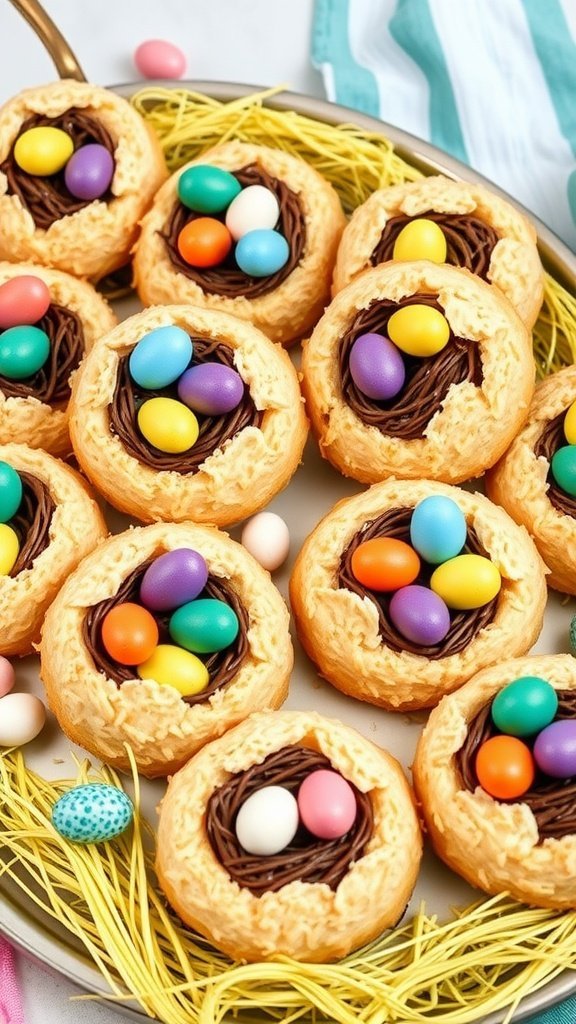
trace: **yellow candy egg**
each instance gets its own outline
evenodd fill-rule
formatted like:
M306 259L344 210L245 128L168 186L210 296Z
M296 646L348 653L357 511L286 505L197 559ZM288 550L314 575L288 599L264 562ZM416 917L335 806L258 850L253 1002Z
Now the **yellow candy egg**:
M0 575L9 575L15 563L19 553L20 547L19 540L17 534L8 524L2 523L0 526Z
M457 610L469 610L481 607L487 604L499 593L501 586L501 578L499 570L488 558L473 554L464 554L450 559L439 566L432 575L430 582L431 589L442 598L449 608Z
M72 138L61 129L46 126L32 128L22 134L17 140L14 147L14 158L19 167L28 174L39 176L48 176L56 173L63 168L74 152L74 146Z
M421 357L432 356L442 350L448 342L450 335L450 330L447 320L439 310L427 305L417 303L398 309L389 319L387 327L388 336L393 343L404 352L410 355Z
M172 453L181 453L190 449L197 440L199 432L198 420L192 411L182 403L173 399L158 397L144 402L138 412L137 418L139 429L148 442L161 451Z
M576 400L570 406L566 413L564 421L564 434L569 445L573 445L576 444Z
M137 667L138 676L143 679L151 679L162 685L168 685L177 689L182 696L190 696L200 693L208 685L209 675L205 665L197 656L182 648L166 644L162 644L157 646L148 660Z
M431 220L424 218L417 218L405 225L396 238L393 251L393 259L400 261L416 260L425 259L439 264L446 262L447 246L445 235L438 224Z

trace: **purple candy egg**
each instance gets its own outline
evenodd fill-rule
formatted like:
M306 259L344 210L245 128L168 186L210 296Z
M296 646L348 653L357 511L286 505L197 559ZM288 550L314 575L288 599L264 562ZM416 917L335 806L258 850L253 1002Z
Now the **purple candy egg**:
M426 587L418 585L411 585L402 588L394 593L389 606L389 616L400 633L413 643L424 646L439 644L446 636L450 627L450 615L447 605L436 593Z
M66 165L64 175L66 188L77 199L91 201L99 198L109 189L114 173L115 167L113 157L105 146L98 144L88 144L77 149L70 158Z
M185 371L178 381L178 395L181 401L195 411L205 415L218 416L232 411L241 401L244 393L244 383L240 375L233 369L220 363L208 362L198 364Z
M145 572L140 589L140 601L148 608L155 611L167 611L175 609L195 599L204 589L208 576L208 569L204 558L197 552L191 549L184 548L171 551L157 558Z
M536 762L541 771L554 778L568 778L576 775L576 720L565 719L553 722L540 732L535 742L533 751Z
M403 387L405 379L405 366L399 350L387 337L374 333L367 333L357 338L351 350L349 360L350 373L358 389L367 397L377 400L386 400L395 397Z

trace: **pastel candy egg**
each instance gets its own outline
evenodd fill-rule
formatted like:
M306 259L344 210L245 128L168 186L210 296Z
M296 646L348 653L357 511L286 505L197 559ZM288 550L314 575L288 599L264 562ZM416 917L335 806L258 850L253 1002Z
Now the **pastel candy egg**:
M501 735L492 737L481 745L476 756L475 768L479 784L488 793L496 798L505 800L518 798L529 790L534 780L535 772L534 759L530 750L522 741L514 737Z
M349 783L338 773L330 770L320 769L307 776L300 786L298 793L298 804L301 820L310 833L322 839L330 840L340 838L348 832L354 823L357 811L356 798L353 790Z
M245 188L233 199L227 211L225 221L227 227L234 240L238 240L251 231L259 229L273 229L278 222L280 211L278 200L272 191L261 185L253 185Z
M392 538L374 538L360 544L352 554L351 565L354 576L363 586L376 591L392 591L411 584L417 578L420 568L420 561L415 551L405 542Z
M102 643L111 658L123 665L135 665L145 662L152 654L158 642L159 635L156 621L147 609L135 603L125 602L117 605L109 611L103 620L101 630Z
M239 629L238 617L232 608L224 602L216 599L199 599L186 604L175 611L170 620L169 629L171 638L182 647L195 653L212 653L225 649L236 639Z
M34 326L25 325L9 328L0 334L0 374L12 380L20 380L33 376L46 362L50 353L50 341L46 332Z
M358 337L354 343L350 353L349 362L350 373L355 384L362 393L375 400L387 400L397 395L403 387L405 380L405 366L399 350L387 337L374 333L368 333Z
M53 806L51 818L53 826L62 837L73 843L86 844L105 842L112 840L125 832L133 820L134 812L133 806L128 796L121 790L114 786L100 783L90 783L76 786L64 794Z
M0 576L5 575L9 575L13 568L19 553L20 546L18 537L15 531L7 524L1 522L0 527Z
M279 568L287 558L290 545L290 535L288 527L284 520L276 514L271 512L262 512L251 518L242 529L241 542L248 552L268 571L272 572Z
M7 658L0 656L0 698L2 698L12 690L15 680L15 676L14 669L11 663Z
M20 275L10 279L0 286L0 329L5 330L12 327L34 324L44 316L48 309L51 301L49 289L43 280L32 275Z
M178 380L178 395L181 401L196 412L210 416L224 415L236 408L244 396L244 382L241 376L232 368L219 363L207 362L190 367Z
M193 211L208 214L223 212L241 191L241 185L237 179L232 173L214 166L198 164L188 168L179 176L177 189L180 202Z
M555 481L564 492L573 497L576 497L576 445L568 445L557 450L554 454L551 461L551 470Z
M268 786L255 791L243 803L236 818L235 829L238 842L247 853L259 856L269 856L279 853L289 845L296 833L299 822L297 801L288 789L278 786Z
M186 369L191 361L193 353L192 341L186 331L176 325L168 325L151 330L134 347L129 358L129 368L131 376L138 385L145 389L159 389L167 386L177 380Z
M430 581L430 587L444 600L448 607L458 610L469 610L481 607L487 604L499 593L501 586L501 576L496 566L487 558L473 554L464 554L446 561L435 570Z
M183 260L191 266L202 268L216 266L224 261L232 246L232 239L225 225L213 218L205 217L199 217L185 225L179 233L177 244L178 250Z
M464 546L467 534L467 526L465 517L458 505L450 498L440 495L434 495L424 499L415 506L410 522L410 537L412 545L428 563L439 564L457 556Z
M77 149L67 163L64 174L65 185L69 192L76 198L87 201L93 201L104 195L109 188L114 174L114 160L108 149L100 144L88 144Z
M204 590L208 577L208 569L205 559L195 549L181 548L167 552L155 559L145 572L140 587L140 599L145 606L156 611L168 611L192 601Z
M15 747L24 745L32 741L41 731L45 723L46 713L44 705L40 699L30 693L9 693L1 698L0 705L0 747Z
M554 719L558 706L558 698L554 687L546 680L533 676L525 676L517 679L507 685L498 693L493 702L491 712L493 721L500 731L509 735L520 737L531 736L548 726Z
M400 261L420 260L424 259L436 263L442 263L446 262L447 246L445 235L437 223L427 218L416 218L406 225L398 234L393 251L393 259Z
M276 231L263 229L253 230L242 236L236 245L235 254L236 263L245 274L254 277L264 277L277 273L288 261L290 254L290 248L285 238Z
M192 653L179 647L166 644L162 644L157 646L149 659L137 667L137 673L140 678L153 680L162 685L172 686L183 696L191 696L201 692L208 685L209 675L204 663Z
M21 479L16 470L6 462L0 462L0 522L5 523L15 515L19 508L21 503L23 491Z
M430 306L416 303L398 309L389 319L387 327L388 334L392 342L405 353L418 357L425 357L435 355L444 348L450 339L450 328L446 319L440 311Z
M14 159L18 166L26 173L37 176L47 176L55 174L63 168L74 152L73 140L67 133L60 129L48 126L39 126L26 130L16 141L14 148Z
M403 587L394 594L389 604L389 613L391 620L402 635L413 643L425 646L438 644L444 639L448 632L451 622L448 608L443 600L429 588L417 585Z
M134 63L139 73L145 78L178 79L184 75L186 68L186 57L180 48L168 41L157 39L152 39L143 42L138 46L134 54Z
M576 775L576 720L565 719L553 722L540 732L534 744L534 757L541 771L554 778L569 778Z
M183 404L173 399L159 397L148 400L141 405L137 415L137 420L140 431L148 442L159 450L169 453L181 453L190 449L197 440L199 431L198 421L192 412Z
M576 616L573 616L570 623L569 632L569 640L571 653L576 657Z
M569 445L576 445L576 400L570 406L566 413L563 426L564 434ZM0 290L0 296L1 294L1 288Z

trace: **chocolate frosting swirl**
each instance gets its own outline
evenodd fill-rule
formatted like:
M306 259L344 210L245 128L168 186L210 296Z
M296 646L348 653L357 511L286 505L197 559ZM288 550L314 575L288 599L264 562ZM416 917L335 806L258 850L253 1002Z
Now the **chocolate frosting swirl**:
M451 214L442 213L431 210L414 216L399 215L391 218L387 221L381 236L370 257L370 263L374 266L393 259L393 251L396 240L402 229L409 223L416 219L425 218L438 224L444 233L447 244L447 254L446 263L466 269L486 280L488 274L492 252L499 239L498 234L489 224L477 217L471 215Z
M16 532L20 545L18 557L10 573L10 577L15 577L21 572L31 568L35 560L48 546L50 542L49 532L52 516L56 506L45 484L32 474L18 470L23 487L23 494L20 506L16 514L9 522L10 527Z
M301 260L306 245L306 224L298 195L283 182L273 177L254 162L233 173L243 188L254 185L260 185L272 191L278 200L280 211L277 229L285 238L288 243L290 252L288 260L284 266L274 274L264 277L252 277L244 273L236 263L232 251L223 263L214 268L197 268L189 265L180 255L177 243L180 232L186 224L203 215L192 211L178 201L175 205L165 228L161 235L164 239L170 260L176 270L197 284L204 292L232 298L243 296L249 299L256 299L276 289L293 271ZM224 223L225 213L209 215Z
M34 176L22 170L14 160L14 144L9 155L0 166L0 171L6 175L9 194L18 196L22 204L30 213L37 228L46 229L62 217L78 212L93 200L82 200L72 196L65 185L64 170L49 176ZM71 108L61 115L54 117L36 115L29 118L22 124L18 137L32 128L48 126L64 130L72 139L75 150L84 145L96 143L105 147L114 158L115 145L109 133L97 119L77 108ZM98 200L106 202L113 197L109 190Z
M576 833L576 778L552 779L539 773L531 789L522 796L509 801L497 801L504 803L524 803L529 806L537 822L540 844L547 838L557 839ZM479 786L475 768L476 754L481 745L499 732L492 720L490 703L479 711L469 724L466 738L462 747L455 755L456 765L465 788L472 792ZM576 690L557 690L559 702L556 719L574 719L576 715Z
M363 394L353 381L349 366L350 354L354 343L359 336L371 332L387 335L387 323L397 309L416 304L427 305L444 313L435 295L415 294L396 302L388 300L376 300L366 309L359 311L341 339L339 358L341 385L344 398L355 414L367 425L377 427L383 434L406 440L422 438L423 432L433 417L440 409L450 387L468 380L481 387L483 377L479 344L455 336L451 329L449 340L445 348L434 356L419 358L403 355L406 372L405 384L397 396L387 401L376 401Z
M389 605L393 594L370 591L355 579L352 569L352 556L360 544L377 537L388 537L398 539L410 544L410 523L414 508L392 508L376 519L368 522L356 533L341 556L338 578L338 587L347 589L363 598L368 597L378 609L379 630L383 643L396 652L405 652L435 660L457 654L464 650L477 634L493 620L498 602L498 596L482 607L468 611L451 611L451 623L449 631L441 643L429 646L414 644L398 631L389 616ZM468 527L466 542L462 552L488 557L472 527ZM420 572L413 585L429 586L431 576L436 567L429 565L422 560Z
M568 444L564 435L564 421L567 410L564 410L546 425L534 448L534 454L538 457L544 457L550 465L553 456L558 449ZM555 481L550 467L547 477L548 488L547 496L553 506L562 514L576 518L576 499L563 491Z
M267 892L275 892L291 882L324 883L335 891L352 864L362 857L373 830L373 810L369 795L362 793L353 786L357 805L356 819L351 829L340 839L322 840L312 835L301 825L290 845L276 855L260 856L247 853L240 845L235 832L235 822L240 807L251 794L266 786L282 786L295 795L304 779L312 772L321 769L334 770L329 760L323 755L309 748L292 745L268 755L263 762L233 776L210 796L206 811L206 831L214 854L233 880L257 896Z
M78 366L84 354L84 335L81 321L73 311L67 308L53 303L49 307L45 315L34 325L48 334L50 342L50 353L47 361L41 369L31 377L21 380L13 380L0 375L0 390L6 398L24 398L33 397L46 404L54 404L68 401L70 394L69 377Z
M226 602L236 613L239 623L238 635L233 643L222 651L206 655L196 655L204 662L209 674L209 682L206 688L198 694L182 697L185 703L192 705L203 703L216 691L228 685L237 673L248 651L247 633L249 628L249 618L238 596L230 585L221 578L210 575L205 588L198 597L203 599L210 598ZM125 602L139 603L140 586L145 572L155 559L151 558L139 566L125 579L115 595L89 608L84 618L82 628L83 641L97 669L115 682L119 689L125 681L139 679L133 666L122 665L110 658L102 642L101 631L104 618L114 607ZM174 644L167 629L172 612L162 613L151 611L159 627L159 644Z
M140 433L137 423L138 408L145 401L158 396L178 399L176 383L162 389L148 390L139 388L132 379L129 370L129 356L120 358L116 385L109 411L110 430L118 436L128 453L143 464L158 471L173 471L181 474L196 473L203 462L227 441L232 439L246 427L260 425L262 414L257 410L246 385L242 399L236 408L229 413L219 416L205 416L195 412L199 425L199 436L193 447L188 451L176 454L163 452L151 445ZM200 338L192 338L194 350L193 363L216 362L234 368L234 354L231 348L218 342Z

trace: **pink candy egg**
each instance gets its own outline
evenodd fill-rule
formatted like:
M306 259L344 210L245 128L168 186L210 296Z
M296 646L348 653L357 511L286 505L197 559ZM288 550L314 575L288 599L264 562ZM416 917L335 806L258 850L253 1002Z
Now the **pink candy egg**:
M14 685L15 677L13 666L7 658L0 656L0 699L11 691Z
M183 52L174 44L163 40L154 39L143 42L137 48L134 55L134 60L137 70L143 77L152 79L156 78L177 79L182 77L186 69L186 58Z
M310 774L301 784L297 798L300 817L308 831L319 838L330 840L341 837L347 833L354 823L357 811L355 794L349 783L338 773L330 770L320 769Z
M29 275L19 275L7 281L0 286L0 329L4 330L17 326L28 326L33 325L44 316L48 309L51 301L49 289L43 280L35 276Z

